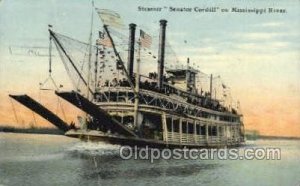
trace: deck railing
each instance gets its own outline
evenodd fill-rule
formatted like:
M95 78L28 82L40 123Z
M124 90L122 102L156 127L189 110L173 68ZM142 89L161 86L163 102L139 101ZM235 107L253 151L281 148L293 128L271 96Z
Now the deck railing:
M167 142L177 143L184 144L206 144L213 145L211 144L218 145L225 145L236 144L242 141L240 138L228 138L225 136L208 136L206 139L206 135L200 135L188 134L184 133L180 135L180 133L176 132L168 132L167 135Z

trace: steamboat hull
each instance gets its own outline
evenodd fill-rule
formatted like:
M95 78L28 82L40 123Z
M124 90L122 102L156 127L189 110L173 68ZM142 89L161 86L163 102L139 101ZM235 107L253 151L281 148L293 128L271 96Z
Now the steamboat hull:
M171 149L178 148L186 148L190 149L195 148L199 149L200 148L218 148L237 147L243 145L243 142L225 142L225 141L221 143L217 142L211 142L200 144L183 144L170 142L166 142L158 140L145 139L128 137L112 135L103 133L98 131L94 131L70 130L65 133L66 136L74 138L77 138L83 141L101 142L105 142L105 143L124 146L137 147L141 147L158 148L162 149L167 148Z

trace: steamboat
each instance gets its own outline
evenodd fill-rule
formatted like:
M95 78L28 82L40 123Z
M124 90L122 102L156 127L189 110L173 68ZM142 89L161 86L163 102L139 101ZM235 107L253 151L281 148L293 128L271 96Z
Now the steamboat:
M145 146L163 148L210 148L241 145L244 141L244 127L241 113L237 110L224 105L222 101L213 97L213 75L210 76L209 92L203 92L196 81L199 70L191 66L188 57L185 66L174 68L165 68L166 58L166 34L167 20L160 20L158 43L157 70L148 72L148 75L143 75L140 71L140 66L144 65L141 50L151 43L149 36L141 30L139 38L136 37L136 24L129 24L129 35L127 41L126 49L121 49L116 45L117 41L116 32L110 25L104 24L103 31L99 31L99 37L96 41L96 45L92 45L92 36L89 43L83 43L53 31L52 27L49 27L50 42L49 49L49 72L51 76L51 51L53 42L56 48L68 74L74 86L74 91L61 91L58 87L54 94L74 105L85 113L85 117L79 119L80 127L67 123L40 103L27 95L8 95L41 116L63 131L66 136L78 138L85 140L98 140L113 144L136 146ZM126 51L126 55L121 55L120 50ZM125 62L123 56L128 57Z

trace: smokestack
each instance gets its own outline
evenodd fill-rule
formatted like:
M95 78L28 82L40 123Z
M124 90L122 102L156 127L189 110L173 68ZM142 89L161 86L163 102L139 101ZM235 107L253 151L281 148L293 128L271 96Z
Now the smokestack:
M164 65L165 47L165 37L167 21L165 20L160 20L160 30L159 43L158 60L158 88L161 89L163 88L163 79Z
M127 69L128 73L131 78L133 77L133 71L134 55L134 50L135 40L135 36L136 24L131 23L130 25L129 23L129 37L128 52L128 56Z

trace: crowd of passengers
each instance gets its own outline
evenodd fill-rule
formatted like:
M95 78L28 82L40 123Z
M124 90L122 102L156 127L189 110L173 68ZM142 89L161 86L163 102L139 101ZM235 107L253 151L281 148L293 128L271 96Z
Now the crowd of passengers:
M140 81L139 85L141 89L143 89L161 93L168 95L173 94L175 94L185 98L188 103L206 108L211 109L222 112L229 112L229 110L225 107L220 104L219 101L210 99L210 93L201 91L200 95L190 96L190 93L182 91L179 90L174 87L167 84L164 84L164 88L163 89L159 89L155 80L155 75L149 76L150 81L146 80L144 81ZM109 87L130 87L130 83L125 78L118 80L115 77L112 81L106 80L104 84L104 86ZM235 109L232 109L231 112L235 114L237 113ZM132 78L132 82L134 86L135 84L135 78ZM166 77L163 78L166 80Z

